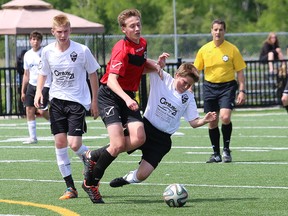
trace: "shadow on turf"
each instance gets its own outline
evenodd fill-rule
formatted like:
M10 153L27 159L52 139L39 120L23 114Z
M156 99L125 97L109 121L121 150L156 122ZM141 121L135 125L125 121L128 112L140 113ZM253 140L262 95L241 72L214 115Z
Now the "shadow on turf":
M251 161L253 160L248 160L244 161L246 160L240 161L241 160L237 161L234 161L230 163L226 163L226 164L239 163L273 163L282 162L286 162L288 161L284 159L282 160L272 160L266 159L268 160L255 160Z
M141 195L141 197L138 195L109 195L107 196L103 196L103 199L107 198L111 199L115 198L115 200L122 200L118 202L112 202L115 203L120 203L127 202L127 204L133 203L137 204L144 203L161 203L165 202L161 199L162 197L155 197L155 195ZM141 198L139 200L137 199L136 198Z
M215 198L211 199L207 198L209 199L193 199L190 201L195 202L216 202L231 201L241 201L246 200L244 201L252 200L250 201L254 200L258 200L258 198Z
M162 197L155 197L155 195L141 195L141 197L138 195L133 196L129 195L107 195L109 196L104 195L103 198L103 199L105 203L105 199L113 199L113 202L109 201L107 204L111 203L116 204L139 204L156 203L164 203L164 199L163 201ZM77 197L80 198L86 198L84 197ZM89 199L88 196L87 198ZM140 199L135 199L138 198ZM135 197L137 198L134 198Z
M165 201L160 197L155 197L155 195L141 195L140 199L138 199L139 197L139 195L133 195L135 196L127 195L110 195L106 196L103 196L104 202L106 198L110 199L114 199L115 197L115 200L111 202L111 201L106 204L112 203L115 204L137 204L158 203L162 203ZM207 198L209 199L188 199L187 203L192 203L211 202L216 202L235 201L251 201L258 200L258 198L215 198L211 199ZM186 205L183 207L190 207L192 206ZM137 197L137 199L136 199L132 197ZM85 197L80 197L83 198Z
M164 202L161 198L156 200L154 195L143 195L145 196L141 196L140 200L136 200L131 197L135 197L139 198L139 196L107 196L108 199L108 197L110 198L121 199L121 201L119 202L112 202L115 203L120 203L127 202L127 204L133 203L137 204L150 203L162 203ZM212 199L188 199L188 202L215 202L232 201L244 201L242 200L248 201L256 200L259 198L216 198ZM104 197L103 197L104 199L106 198Z

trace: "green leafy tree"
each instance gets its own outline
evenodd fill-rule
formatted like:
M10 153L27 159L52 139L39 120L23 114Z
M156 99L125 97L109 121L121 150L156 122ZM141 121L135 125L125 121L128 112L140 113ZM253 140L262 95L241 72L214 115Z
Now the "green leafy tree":
M255 32L268 32L272 31L279 32L285 32L288 28L288 19L286 19L288 4L288 0L274 0L272 3L271 0L193 0L189 1L185 0L175 0L176 6L176 18L177 34L193 34L210 33L211 21L216 18L221 18L225 20L227 24L227 33ZM59 10L79 16L90 21L100 23L105 26L105 35L113 34L118 35L122 34L117 22L117 17L120 12L127 8L136 8L140 10L142 14L143 28L142 34L174 34L174 19L173 0L64 0L43 0L51 4L54 8ZM192 44L198 46L204 42L200 37L195 41L190 41L180 40L181 45L184 47L188 44ZM165 38L157 44L152 42L154 47L164 47L172 43ZM2 51L0 54L1 59L4 55L4 36L0 36L0 47ZM0 0L1 5L11 1L9 0ZM287 39L281 38L281 42Z
M73 5L69 8L65 9L65 12L69 12L94 22L97 22L105 25L105 34L121 34L117 21L117 17L120 12L125 9L130 8L136 8L140 10L144 18L143 20L143 24L145 32L150 34L155 33L153 34L159 33L157 31L157 25L158 21L162 15L160 7L155 0L138 0L116 1L98 0L94 1L84 0L71 0Z
M257 21L256 26L256 30L259 31L269 32L272 31L279 32L283 31L287 31L288 27L288 21L286 18L287 16L288 0L276 0L272 3L268 0L255 0L259 5L260 3L262 7L260 11L260 15Z
M64 10L67 8L69 8L73 5L72 4L71 0L60 1L58 0L43 0L47 2L47 3L51 3L49 4L53 5L53 8L63 11Z
M216 18L223 18L227 23L228 32L254 32L285 31L288 27L288 21L286 17L288 5L288 0L274 0L273 3L269 0L193 0L189 1L185 0L175 0L176 6L177 32L179 34L209 33L211 21ZM136 8L140 10L143 16L143 34L174 34L174 28L173 0L64 0L45 0L49 3L56 9L79 16L91 21L104 24L105 28L105 34L121 34L117 21L117 16L119 12L127 8ZM8 0L0 0L2 5L10 1Z

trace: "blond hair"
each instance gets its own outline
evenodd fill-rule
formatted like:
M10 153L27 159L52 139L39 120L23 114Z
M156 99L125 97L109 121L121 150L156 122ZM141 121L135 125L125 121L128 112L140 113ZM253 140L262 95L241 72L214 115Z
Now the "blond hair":
M60 14L56 16L53 19L52 28L53 28L61 26L65 26L69 27L71 26L70 22L68 18L65 14Z
M276 44L274 45L279 46L279 41L277 36L275 32L270 32L267 37L265 41L264 40L264 44L266 42L269 44L273 44L271 45ZM271 38L274 37L275 37L276 41L275 39L275 42L272 42Z

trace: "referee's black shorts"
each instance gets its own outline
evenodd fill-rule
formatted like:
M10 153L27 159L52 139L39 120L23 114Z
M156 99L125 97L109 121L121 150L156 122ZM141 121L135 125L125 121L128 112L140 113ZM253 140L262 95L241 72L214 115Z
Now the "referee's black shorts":
M236 92L238 88L238 85L235 79L233 81L222 83L213 83L206 81L204 81L203 85L204 105L204 112L206 113L210 111L218 111L222 108L225 108L233 110L235 106L235 100Z
M172 143L171 139L171 135L161 131L156 128L145 118L143 118L144 126L145 127L146 139L145 143L141 146L138 148L142 150L142 159L146 160L149 163L154 167L154 170L156 168L164 156L170 151Z

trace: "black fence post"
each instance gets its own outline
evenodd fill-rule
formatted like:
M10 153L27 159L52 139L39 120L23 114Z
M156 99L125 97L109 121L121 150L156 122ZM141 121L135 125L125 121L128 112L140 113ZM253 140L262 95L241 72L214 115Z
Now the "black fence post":
M179 68L182 63L182 58L178 58L177 61L177 70Z

